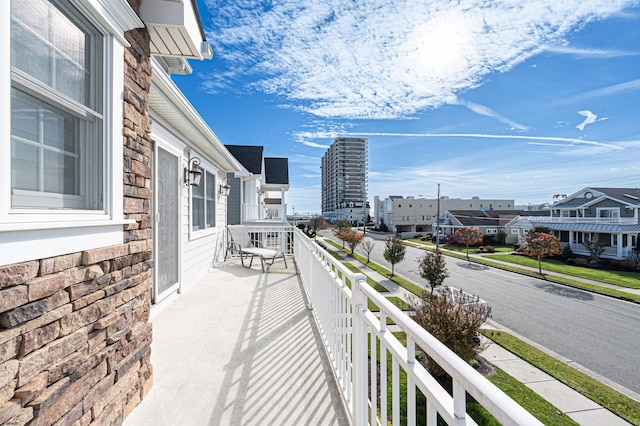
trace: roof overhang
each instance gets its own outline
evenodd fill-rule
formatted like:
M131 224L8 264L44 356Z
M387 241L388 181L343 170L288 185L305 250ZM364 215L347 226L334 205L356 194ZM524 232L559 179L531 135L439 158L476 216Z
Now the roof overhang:
M262 184L260 188L264 191L282 191L280 190L288 191L291 185L287 184Z
M169 125L182 134L192 147L207 155L226 171L246 172L245 168L233 157L195 109L184 96L174 83L164 71L156 59L152 58L152 85L149 98L152 119Z
M151 42L150 46L152 55L193 58L200 59L210 59L213 55L212 48L206 40L196 5L194 0L142 0L140 6L140 16L149 31Z

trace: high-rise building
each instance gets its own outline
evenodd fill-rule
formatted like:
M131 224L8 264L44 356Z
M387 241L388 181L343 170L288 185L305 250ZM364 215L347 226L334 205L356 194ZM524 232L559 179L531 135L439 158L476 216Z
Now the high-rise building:
M367 200L368 163L368 147L366 138L337 138L327 151L322 158L321 166L322 212L324 217L329 221L345 220L354 224L362 223L368 217L369 207Z

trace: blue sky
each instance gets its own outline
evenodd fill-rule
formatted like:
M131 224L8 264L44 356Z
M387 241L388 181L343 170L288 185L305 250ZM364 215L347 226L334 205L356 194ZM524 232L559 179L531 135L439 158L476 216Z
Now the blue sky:
M285 201L298 212L320 212L320 158L336 136L369 138L369 199L394 195L435 197L440 182L442 195L457 197L508 198L519 204L551 202L554 194L570 194L583 187L640 187L640 1L567 0L487 2L483 0L439 1L378 1L356 2L345 0L302 1L198 0L201 17L215 56L211 61L192 61L193 74L173 78L224 144L263 145L267 156L288 157L291 188Z

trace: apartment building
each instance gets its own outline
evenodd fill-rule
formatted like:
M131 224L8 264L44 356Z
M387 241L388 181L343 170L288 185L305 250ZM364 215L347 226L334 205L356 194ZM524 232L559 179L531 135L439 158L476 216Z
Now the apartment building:
M482 199L476 195L470 199L454 198L442 196L438 205L438 198L416 198L412 196L405 197L396 195L381 200L377 195L374 199L375 225L379 226L383 223L387 225L389 230L395 232L433 232L439 216L442 223L446 210L514 210L514 199Z
M369 213L369 206L367 200L368 163L368 146L366 138L336 138L334 142L322 157L321 170L322 212L324 217L329 221L346 220L355 224L363 221Z

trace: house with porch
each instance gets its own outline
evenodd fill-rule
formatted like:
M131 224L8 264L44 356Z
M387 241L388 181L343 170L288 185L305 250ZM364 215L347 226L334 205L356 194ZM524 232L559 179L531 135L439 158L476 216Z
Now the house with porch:
M287 223L287 207L284 196L289 189L288 158L264 157L264 146L238 145L224 145L228 150L238 161L243 167L243 171L230 172L226 175L231 192L227 204L227 220L229 225L243 224L247 225L259 223L273 225L281 225Z
M596 236L605 249L602 254L603 258L622 260L627 259L633 250L638 247L640 228L640 188L606 188L586 187L556 202L550 206L551 215L547 217L528 216L530 217L517 216L508 224L516 232L521 241L528 231L535 226L543 226L551 229L554 235L562 242L563 246L569 246L575 254L588 256L589 252L583 243L587 241L592 241Z
M512 244L518 242L517 233L513 233L509 223L516 217L529 217L533 212L522 210L446 210L443 219L440 224L440 228L444 234L454 235L457 228L475 228L481 231L484 236L491 236L497 238L501 233L505 233L505 244ZM534 212L536 213L545 213L547 212Z

